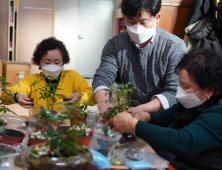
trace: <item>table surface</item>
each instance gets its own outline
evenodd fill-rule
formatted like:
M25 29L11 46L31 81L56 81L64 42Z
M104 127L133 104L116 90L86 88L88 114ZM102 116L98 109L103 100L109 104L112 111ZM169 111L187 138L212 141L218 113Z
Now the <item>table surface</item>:
M138 139L134 142L129 143L126 145L136 150L144 149L149 152L155 153L155 151L151 148L149 144L148 144L144 141L140 139ZM13 104L15 105L10 105L10 107L9 108L13 110L13 111L17 113L17 117L18 116L25 118L26 118L29 122L30 118L26 109L24 112L24 108L18 107L18 104ZM111 165L111 169L114 170L119 170L117 169L121 170L126 169L128 170L128 168L124 166L117 166ZM67 122L63 125L66 126L70 126L69 121L65 121ZM14 169L17 170L23 170L15 165ZM171 170L176 170L171 166L169 167L167 167ZM155 167L153 168L157 168L159 167ZM157 164L156 166L158 166ZM160 164L159 166L161 166ZM118 151L118 148L117 149Z
M148 144L144 141L140 139L138 139L134 142L128 143L127 146L128 146L135 149L136 150L144 149L149 152L155 153L155 151L151 148L149 144ZM111 169L114 170L124 170L122 169L128 170L128 168L124 166L119 166L111 165ZM158 168L162 165L161 164L159 165L157 163L154 167L154 168ZM22 170L22 169L18 167L17 168L16 164L14 170ZM171 165L170 167L165 167L171 170L175 170L174 169ZM121 148L117 148L116 150L120 149Z

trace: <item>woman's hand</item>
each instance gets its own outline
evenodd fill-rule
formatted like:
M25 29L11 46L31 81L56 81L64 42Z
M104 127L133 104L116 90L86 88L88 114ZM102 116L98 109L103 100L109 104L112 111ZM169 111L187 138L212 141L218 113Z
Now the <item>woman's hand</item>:
M71 101L75 101L81 98L81 93L74 93L70 95L67 99L70 99Z
M134 118L138 118L137 119L145 122L149 122L151 118L149 113L147 112L132 112L131 114Z
M29 99L26 95L21 93L17 93L16 96L16 100L18 101L19 105L27 109L31 108L33 104L33 102L29 101L32 99Z
M135 128L138 121L138 119L134 118L133 118L131 114L127 112L123 112L119 113L107 122L108 125L112 125L114 126L113 130L120 132L118 133L123 133L130 132L134 134L135 134Z

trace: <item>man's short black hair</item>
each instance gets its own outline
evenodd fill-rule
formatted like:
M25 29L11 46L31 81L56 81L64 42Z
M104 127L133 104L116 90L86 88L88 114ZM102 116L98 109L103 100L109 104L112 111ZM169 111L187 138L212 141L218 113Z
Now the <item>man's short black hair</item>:
M49 50L53 50L57 49L61 52L62 56L63 64L69 63L70 60L68 51L67 50L63 42L58 40L54 37L50 37L43 40L38 44L37 45L35 50L33 54L32 63L36 65L40 66L40 62L42 57L47 54L48 49Z
M151 13L152 16L156 16L159 12L161 7L161 0L122 0L121 6L122 12L125 15L129 17L132 17L141 16L141 12L142 10L146 10L146 11Z

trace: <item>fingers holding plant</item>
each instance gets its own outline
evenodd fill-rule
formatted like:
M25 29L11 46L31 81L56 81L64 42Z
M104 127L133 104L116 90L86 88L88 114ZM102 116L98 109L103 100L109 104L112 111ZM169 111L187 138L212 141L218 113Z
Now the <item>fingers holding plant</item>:
M17 93L16 96L16 100L18 101L19 105L27 109L31 108L33 104L33 102L31 102L29 98L24 94L20 93Z
M134 118L133 118L131 114L127 112L120 112L122 113L118 113L115 117L114 116L112 122L114 127L113 130L115 130L119 132L120 133L124 133L128 132L135 133L135 127L138 121L138 119Z
M81 97L81 93L73 93L66 99L70 99L72 101L76 101L80 99Z

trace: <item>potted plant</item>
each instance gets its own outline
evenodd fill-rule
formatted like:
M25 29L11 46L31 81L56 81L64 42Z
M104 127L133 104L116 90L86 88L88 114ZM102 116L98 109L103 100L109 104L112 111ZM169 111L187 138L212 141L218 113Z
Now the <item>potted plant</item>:
M99 115L103 117L105 120L106 121L113 117L118 113L120 113L124 111L127 111L129 107L135 106L139 104L139 102L131 99L131 94L132 94L135 87L133 87L131 82L124 84L119 84L115 83L114 85L110 86L106 89L106 95L108 94L112 94L113 96L111 99L106 101L108 103L112 105L112 107L107 109L110 111L106 113L100 113Z
M35 128L37 127L33 127L29 133L28 132L29 136L29 146L31 146L41 143L45 143L46 141L45 137L42 133L42 131L46 131L47 127L47 126L44 127L40 129Z
M47 142L44 144L38 144L30 147L26 155L26 165L29 170L39 170L52 169L57 170L57 169L61 170L65 170L69 169L70 170L75 169L82 170L86 170L90 168L90 163L92 159L92 156L88 149L82 145L78 139L78 132L73 128L69 128L67 131L67 127L61 127L57 129L54 129L51 124L48 124L46 130L41 132L45 138ZM67 113L64 117L67 118L70 114ZM46 110L43 108L42 106L42 110Z
M36 145L34 144L42 143L46 142L45 135L44 137L43 132L45 132L49 123L53 127L55 131L62 122L62 121L66 118L62 116L64 115L54 114L50 113L52 112L47 112L47 109L46 111L42 105L41 107L41 111L37 118L31 118L29 125L29 129L32 129L28 132L29 134L29 146Z
M86 122L87 110L86 112L87 107L86 105L82 105L80 106L76 106L73 112L74 115L76 115L76 119L74 119L74 117L70 119L70 123L72 127L72 125L77 125L82 122ZM73 121L76 120L76 122Z
M120 139L122 135L119 133L110 129L110 128L106 123L105 125L101 124L99 125L93 129L93 137L90 143L89 148L95 150L96 150L101 153L105 156L108 157L113 151Z
M25 134L24 134L27 127L26 124L26 119L18 117L14 117L6 115L7 112L10 112L16 115L14 112L6 107L5 104L9 104L12 103L12 98L14 98L14 94L11 90L7 89L6 88L7 85L10 85L10 83L5 80L5 77L0 77L0 81L2 90L2 94L0 97L0 113L1 113L0 117L0 121L2 136L1 143L12 145L19 143L21 143L23 139L25 136Z
M58 87L58 83L60 78L64 78L66 76L62 75L64 76L56 77L56 78L52 76L45 76L42 78L38 80L36 80L29 86L33 87L37 85L41 86L35 90L31 91L31 93L34 92L36 92L40 94L39 100L43 100L47 103L45 104L39 103L34 105L33 108L31 108L29 113L31 117L33 116L37 116L41 111L41 106L45 106L44 107L47 111L48 112L53 114L57 113L59 109L63 106L62 103L57 103L58 99L65 99L67 98L65 95L57 93L59 92L57 91L64 90ZM44 85L41 82L45 79L53 80L54 81L50 81Z
M88 125L88 128L86 123L83 123L79 125L73 125L71 128L77 131L77 136L80 142L87 147L88 147L90 142L92 138L93 131L92 129L92 125L90 128Z
M116 115L116 114L120 113L124 111L127 111L129 107L131 107L135 106L139 104L139 102L135 100L132 100L131 95L132 94L135 87L132 86L132 82L129 82L125 84L115 84L111 86L108 87L108 89L106 89L106 95L112 93L113 97L109 100L105 102L112 104L112 107L107 109L110 111L106 113L100 113L99 115L103 117L104 121L105 122ZM129 132L128 132L124 134L120 141L121 143L127 141L133 141L137 138L134 135Z

